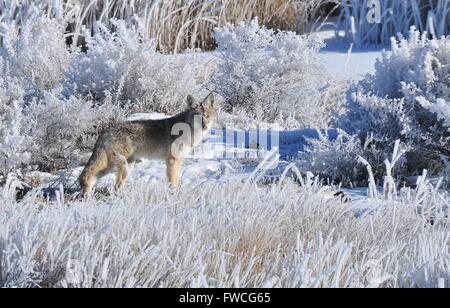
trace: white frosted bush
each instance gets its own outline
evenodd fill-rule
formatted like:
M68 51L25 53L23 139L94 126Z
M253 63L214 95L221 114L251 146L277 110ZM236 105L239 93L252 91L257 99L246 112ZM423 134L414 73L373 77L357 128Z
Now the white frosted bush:
M10 172L20 171L24 164L29 163L31 156L30 150L31 150L32 141L30 136L24 134L23 126L24 122L24 118L22 114L22 108L18 102L14 102L10 105L5 107L0 117L0 182L2 182Z
M395 145L395 141L399 140L407 153L397 164L399 178L405 180L412 175L420 175L425 168L433 175L445 175L450 155L450 129L449 125L450 105L450 38L442 38L438 40L430 40L412 27L408 38L392 39L392 51L384 53L376 64L376 72L372 75L367 75L365 79L349 88L346 102L343 106L343 115L335 117L333 125L346 132L336 141L325 138L310 141L311 145L304 154L300 155L300 162L306 170L310 170L316 173L339 182L358 184L364 181L362 165L358 167L356 157L363 156L371 166L376 179L381 183L385 172L384 160L390 157Z
M51 171L66 167L68 162L91 150L93 142L101 128L114 118L120 118L122 112L119 107L114 107L111 98L96 104L92 101L70 97L66 99L60 99L61 85L73 55L65 46L64 35L64 26L59 20L48 18L36 12L22 22L20 27L13 24L3 24L2 30L4 46L0 50L0 175L4 180L9 173L21 170L25 165L38 166L40 170Z
M349 185L364 185L367 180L367 172L363 165L358 163L358 156L364 157L368 161L377 180L381 183L386 170L384 161L390 157L395 145L395 140L401 140L403 148L410 150L414 153L414 149L418 149L417 140L412 139L413 130L409 113L405 106L405 99L393 99L381 98L375 95L358 92L350 95L346 104L347 109L342 117L338 118L334 124L340 128L338 139L332 139L327 136L322 136L318 139L309 140L309 144L304 153L299 153L299 163L303 170L308 170L334 182ZM406 167L407 160L403 157L397 164L397 169L399 176L405 178L412 174ZM431 165L417 164L413 172L420 172ZM423 161L430 159L422 150Z
M357 134L361 140L372 134L377 150L383 153L391 153L394 140L401 140L403 144L408 150L406 164L405 175L418 174L424 169L429 169L432 174L442 174L445 168L445 159L449 157L450 151L448 145L450 141L449 115L450 107L450 38L444 38L437 40L430 40L413 28L410 32L409 38L401 38L399 41L392 39L392 51L384 53L382 58L377 62L375 75L370 75L350 90L346 107L347 111L345 116L337 120L336 124L350 134Z
M22 113L24 91L21 84L17 78L12 77L9 68L1 56L0 59L0 182L3 182L9 172L13 172L18 170L25 164L29 162L32 139L23 129L23 125L24 117Z
M0 104L1 112L0 114L4 114L6 112L2 109L8 105L15 101L22 101L24 97L25 93L23 86L20 79L16 77L14 77L11 71L9 64L5 62L4 58L0 56Z
M82 155L91 152L97 138L101 131L113 123L124 119L125 109L112 103L112 99L108 97L100 104L84 99L73 97L66 99L61 98L56 95L49 93L42 100L33 102L27 106L24 112L27 120L27 130L34 139L36 146L32 154L32 164L37 165L40 170L51 171L67 168L69 162L79 162Z
M302 170L307 170L316 174L327 180L349 186L356 186L365 183L367 179L367 172L364 166L357 163L359 156L365 157L373 163L372 167L375 172L375 176L379 177L384 171L384 159L388 157L385 153L381 152L375 147L374 140L372 135L367 136L364 140L355 135L350 135L339 129L337 139L330 138L327 134L319 133L319 139L308 139L308 145L303 153L299 153L298 164Z
M151 110L168 114L174 114L183 111L185 107L185 98L189 95L202 95L201 85L197 83L197 69L202 69L196 66L196 55L194 54L192 60L185 62L182 58L178 59L165 55L157 54L153 61L144 65L145 72L139 80L138 85L134 93L142 93L135 98L141 110L147 111Z
M85 30L86 43L88 49L86 53L79 53L74 60L67 75L66 87L70 87L66 91L70 94L76 94L91 95L100 100L105 97L107 91L120 95L122 91L133 90L126 88L137 84L144 68L144 63L151 62L156 53L156 47L153 42L145 38L141 28L134 26L128 27L124 21L114 21L117 28L115 32L111 31L100 22L96 22L94 36L91 37L89 32Z
M169 112L173 112L181 107L186 96L196 88L195 77L195 72L192 66L186 63L175 63L157 51L155 42L147 38L147 34L138 19L135 25L118 20L113 20L114 32L99 22L96 23L94 36L90 38L87 32L85 36L88 49L86 53L78 53L70 67L65 84L65 95L91 95L97 100L102 100L107 93L112 94L117 101L141 103L148 109Z
M9 70L10 76L18 78L23 85L27 97L40 96L43 91L52 90L59 86L69 65L71 59L71 55L65 44L65 33L64 24L61 24L58 20L49 18L41 14L37 13L32 15L19 26L14 23L9 24L5 23L2 24L1 33L3 37L3 46L0 50L0 55L8 66Z
M422 98L418 98L418 102L420 103L422 107L437 115L439 120L443 121L444 126L446 127L450 127L450 103L443 99L439 99L441 98L436 99L435 103L431 103L431 102L427 100Z
M19 25L26 22L38 12L42 12L45 16L53 17L61 20L71 13L75 13L77 4L80 4L80 1L89 4L84 0L69 0L71 1L63 0L0 0L1 21L5 23L11 24L15 23Z
M398 119L398 123L404 127L395 139L401 139L410 144L409 161L409 168L416 172L420 172L420 168L429 169L436 173L441 173L443 169L442 155L448 157L450 153L448 145L450 141L450 129L448 116L450 111L450 37L432 40L428 39L426 35L422 35L412 27L408 38L402 38L398 41L392 39L392 51L390 55L385 54L382 59L376 65L376 73L372 80L368 80L368 90L381 97L386 97L391 100L402 99L403 103L404 115L402 119ZM387 109L392 107L387 106L390 102L386 101Z
M388 96L390 98L406 97L411 100L415 96L424 96L426 99L434 101L439 98L445 100L450 100L450 86L449 82L450 74L450 37L432 40L428 39L426 34L422 35L414 28L411 29L407 38L402 37L398 40L393 38L391 41L392 49L390 53L384 53L383 57L376 62L376 72L374 79L371 83L373 90L376 94L382 97Z
M398 139L405 140L405 136L411 131L411 120L408 116L409 114L404 99L394 99L384 98L371 94L365 94L362 90L349 94L346 109L346 113L344 117L338 119L338 126L348 132L355 133L364 138L370 134L375 133L374 138L380 141L394 141Z
M333 103L338 99L329 93L334 91L330 87L317 53L323 45L322 42L300 36L292 32L276 32L258 24L258 19L248 24L228 25L222 28L216 28L214 33L220 59L218 73L211 79L211 85L225 100L225 107L228 112L243 110L259 120L271 122L283 122L290 117L296 119L296 126L325 126Z

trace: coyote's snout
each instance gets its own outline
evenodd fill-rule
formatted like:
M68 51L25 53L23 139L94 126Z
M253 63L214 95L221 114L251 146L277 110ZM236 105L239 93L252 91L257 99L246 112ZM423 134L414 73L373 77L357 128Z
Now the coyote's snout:
M116 190L121 189L125 183L127 175L127 164L133 164L136 159L144 158L151 159L161 159L166 161L168 179L172 187L177 187L179 180L179 170L183 160L196 146L200 144L211 128L216 114L216 108L212 93L205 101L200 103L193 96L188 96L187 100L188 106L185 111L171 118L160 120L151 120L126 122L111 128L103 132L98 139L91 157L87 165L78 180L85 196L90 196L97 179L116 169L117 171Z

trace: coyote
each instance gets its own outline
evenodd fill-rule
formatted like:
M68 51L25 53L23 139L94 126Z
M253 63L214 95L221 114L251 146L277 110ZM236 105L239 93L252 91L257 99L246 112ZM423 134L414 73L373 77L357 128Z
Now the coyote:
M144 158L151 159L161 159L166 161L167 169L167 176L172 188L177 188L179 181L179 172L183 159L187 157L196 146L200 144L211 128L216 114L216 108L213 94L210 94L202 103L192 96L187 97L188 108L183 112L171 118L160 120L154 120L134 121L122 123L103 132L97 140L93 153L87 165L79 177L80 186L85 197L90 196L98 178L107 174L117 168L117 177L115 186L116 192L124 186L127 175L127 164L133 165L136 159Z

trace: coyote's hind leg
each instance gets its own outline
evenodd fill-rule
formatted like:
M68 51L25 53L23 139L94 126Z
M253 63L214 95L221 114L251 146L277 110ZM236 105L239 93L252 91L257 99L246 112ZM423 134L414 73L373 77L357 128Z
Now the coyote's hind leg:
M171 188L175 189L178 187L180 174L179 176L182 160L173 157L169 157L166 162L167 166L167 175Z
M81 174L78 180L82 190L83 196L87 198L91 197L92 191L97 181L97 179L105 174L109 168L108 158L105 151L101 150L95 150L90 159L87 165Z

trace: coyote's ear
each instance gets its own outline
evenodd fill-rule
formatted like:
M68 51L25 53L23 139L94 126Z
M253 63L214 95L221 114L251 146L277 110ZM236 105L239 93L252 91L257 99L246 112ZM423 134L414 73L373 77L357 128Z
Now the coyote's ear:
M209 107L215 108L216 106L215 97L213 92L211 92L206 98L203 105Z
M189 108L195 108L196 104L196 100L192 95L188 95L186 101L187 99L187 104Z

